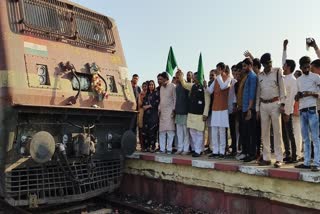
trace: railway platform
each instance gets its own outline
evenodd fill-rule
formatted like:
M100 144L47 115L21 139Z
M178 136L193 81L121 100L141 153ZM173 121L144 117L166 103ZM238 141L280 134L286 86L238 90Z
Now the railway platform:
M125 172L120 191L123 193L186 207L191 207L212 213L320 213L320 172L312 172L309 170L298 169L294 168L294 164L285 164L280 168L275 168L272 166L258 166L255 162L245 163L232 159L209 159L204 155L198 158L194 158L190 156L135 152L133 155L127 157L125 168Z

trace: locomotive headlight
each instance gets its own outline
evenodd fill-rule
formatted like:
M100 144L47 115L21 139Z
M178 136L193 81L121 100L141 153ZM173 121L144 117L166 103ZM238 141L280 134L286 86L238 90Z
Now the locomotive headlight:
M47 85L48 83L48 70L46 65L38 64L37 65L37 71L40 85Z
M42 65L38 65L37 72L38 70L38 75L46 75L46 67Z
M46 81L45 77L43 76L39 76L39 81L40 85L45 85Z

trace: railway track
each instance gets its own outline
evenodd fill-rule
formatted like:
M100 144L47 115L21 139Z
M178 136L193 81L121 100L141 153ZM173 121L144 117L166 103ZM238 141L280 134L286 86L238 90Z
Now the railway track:
M101 196L99 197L93 198L85 201L70 203L62 205L58 205L42 206L36 209L23 208L17 207L12 206L2 199L0 201L0 214L58 214L62 214L66 213L71 214L123 214L121 213L130 214L156 214L161 213L147 208L146 208L141 205L134 204L125 202L115 198L110 198Z

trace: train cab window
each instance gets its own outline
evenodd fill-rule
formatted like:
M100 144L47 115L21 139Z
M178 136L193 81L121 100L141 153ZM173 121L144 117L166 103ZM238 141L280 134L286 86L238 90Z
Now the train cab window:
M114 53L116 44L113 34L113 25L111 20L107 17L85 9L75 6L71 2L55 0L14 0L10 2L9 16L12 26L12 30L18 33L29 34L38 37L45 38L56 41L61 41L69 43L73 45L88 48L93 48L104 49Z
M95 45L93 46L108 47L112 47L116 44L115 43L112 31L112 24L110 20L106 17L104 17L100 15L85 11L81 10L82 9L75 8L75 17L77 33L77 37L82 41L88 44Z
M106 81L108 89L109 92L113 93L117 93L118 91L116 86L116 82L115 81L114 76L108 75L106 77Z
M37 64L37 72L39 80L39 84L42 85L50 85L50 80L49 76L48 69L47 65L39 64Z
M25 30L39 30L43 32L50 33L67 36L72 36L72 28L71 23L68 16L67 8L67 4L54 0L48 2L36 0L22 0L20 4L20 9L22 12L22 19L24 24L26 28Z
M79 90L79 83L80 81L80 85L81 91L87 91L87 92L91 91L91 75L83 74L81 74L77 73L77 78L78 76L79 82L75 76L74 75L71 81L72 83L73 90Z

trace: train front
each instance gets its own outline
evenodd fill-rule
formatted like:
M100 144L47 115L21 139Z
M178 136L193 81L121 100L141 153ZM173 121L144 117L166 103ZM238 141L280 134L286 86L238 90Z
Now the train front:
M35 207L45 204L56 204L82 200L107 192L111 192L119 187L123 170L124 156L135 151L136 137L131 130L135 127L136 104L131 85L128 79L127 67L116 24L112 19L65 0L5 0L0 2L0 119L0 164L1 172L0 195L12 205Z

